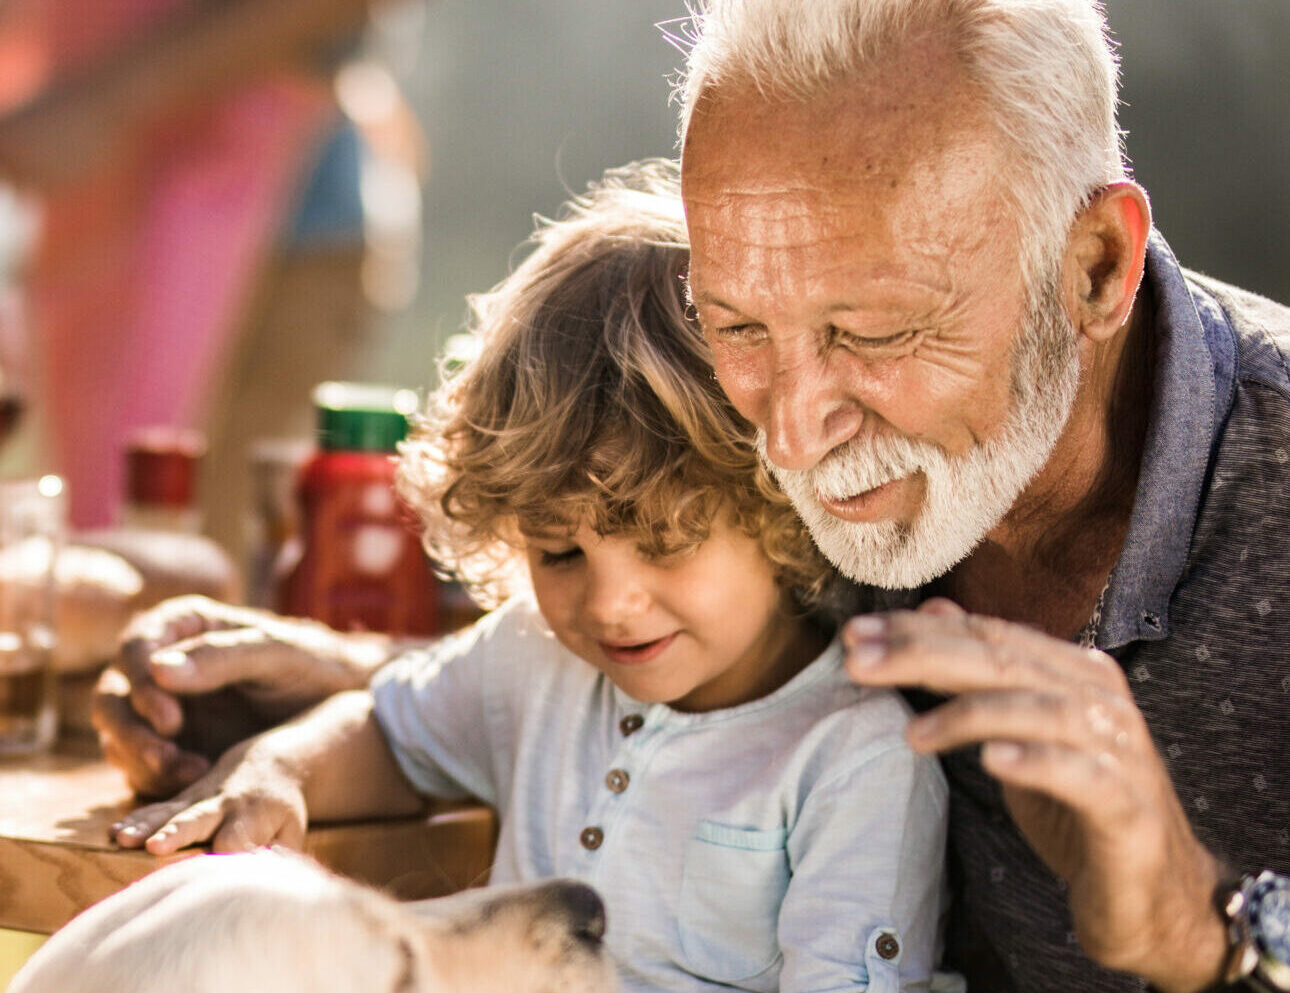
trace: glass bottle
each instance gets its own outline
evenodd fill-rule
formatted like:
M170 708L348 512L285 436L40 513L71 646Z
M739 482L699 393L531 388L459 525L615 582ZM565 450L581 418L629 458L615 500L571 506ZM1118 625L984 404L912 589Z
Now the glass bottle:
M329 382L316 387L314 398L317 420L317 451L300 470L296 490L301 522L298 536L284 548L276 608L283 614L313 617L341 631L364 630L407 635L430 635L439 631L437 585L430 562L421 545L412 512L398 499L393 488L396 445L406 436L409 416L418 406L414 391L368 384Z
M205 451L205 439L200 432L170 427L149 427L133 433L125 445L126 489L121 519L122 526L126 529L200 534L202 521L197 501L197 478L200 461Z

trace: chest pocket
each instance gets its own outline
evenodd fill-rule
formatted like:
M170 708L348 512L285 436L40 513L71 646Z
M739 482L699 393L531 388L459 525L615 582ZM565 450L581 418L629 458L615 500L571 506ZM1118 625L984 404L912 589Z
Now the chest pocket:
M784 829L762 830L739 828L704 820L700 821L685 853L678 917L683 965L700 977L754 991L777 991L781 955L778 942L778 916L790 877Z

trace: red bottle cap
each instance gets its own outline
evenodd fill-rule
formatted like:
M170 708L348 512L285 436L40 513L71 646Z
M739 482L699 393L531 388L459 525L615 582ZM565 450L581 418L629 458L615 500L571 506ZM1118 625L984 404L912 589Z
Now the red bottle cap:
M205 450L205 440L200 432L170 427L156 427L140 430L132 435L126 445L127 479L127 500L137 506L189 507L195 504L197 465Z

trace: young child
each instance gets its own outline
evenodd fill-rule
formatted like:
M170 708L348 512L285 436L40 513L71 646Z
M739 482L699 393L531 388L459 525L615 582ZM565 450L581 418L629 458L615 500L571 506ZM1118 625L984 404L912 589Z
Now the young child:
M478 797L498 808L501 826L493 883L570 876L596 886L607 904L610 948L628 990L897 990L927 984L937 952L947 791L935 760L913 754L901 738L908 711L894 693L858 688L844 676L840 646L815 610L831 576L786 500L759 470L751 432L715 382L702 336L684 314L685 232L674 165L654 161L617 171L536 234L537 249L494 292L474 301L480 352L432 398L428 417L401 451L401 493L421 514L432 554L497 609L465 632L401 656L378 674L369 693L349 693L240 747L175 801L142 809L126 825L158 855L215 836L217 848L300 840L306 821L416 812L425 797Z

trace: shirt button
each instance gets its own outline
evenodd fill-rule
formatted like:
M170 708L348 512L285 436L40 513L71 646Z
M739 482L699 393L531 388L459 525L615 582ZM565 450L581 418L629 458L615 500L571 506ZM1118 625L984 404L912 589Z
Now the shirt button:
M602 845L604 837L603 832L599 827L588 827L583 829L580 835L580 841L584 848L593 851L597 849Z
M894 935L887 933L883 933L878 938L876 942L876 950L879 956L885 960L890 960L895 958L900 952L900 946L898 940Z
M643 726L644 720L643 716L639 714L631 714L622 718L619 725L621 733L625 736L629 736L638 730Z
M605 778L606 786L614 793L619 794L625 791L628 786L630 779L629 775L625 770L615 769L609 772Z

